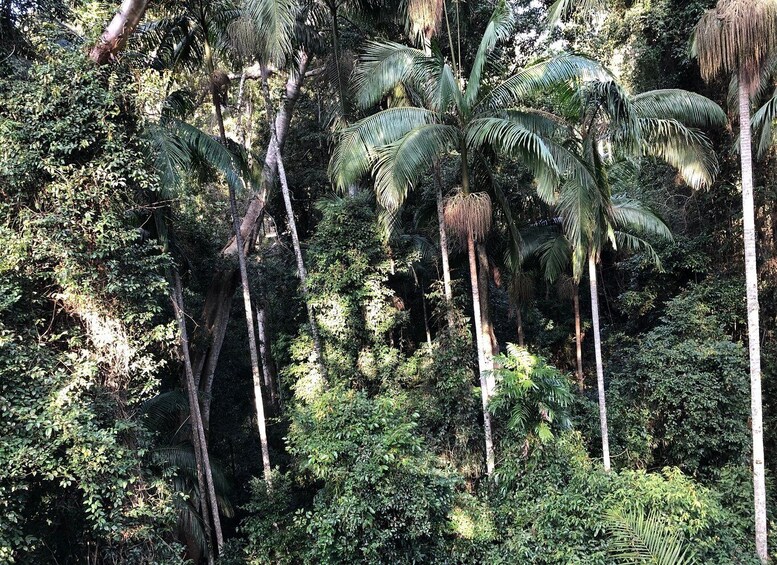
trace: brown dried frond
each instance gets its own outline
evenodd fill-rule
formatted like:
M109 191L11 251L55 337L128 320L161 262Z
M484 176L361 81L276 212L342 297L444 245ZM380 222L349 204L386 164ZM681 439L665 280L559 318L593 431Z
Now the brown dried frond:
M408 0L407 11L407 16L410 26L410 32L413 37L424 37L429 38L434 35L441 25L443 10L443 0Z
M470 232L476 241L482 241L491 229L492 215L492 209L490 197L484 192L466 194L460 191L456 191L453 196L447 198L444 207L444 218L445 224L464 242Z
M253 60L257 53L259 48L258 33L254 22L250 19L244 16L240 16L234 20L228 25L227 32L228 37L231 44L239 56L249 61Z
M761 64L777 49L777 0L719 0L715 8L705 12L697 25L695 32L695 48L702 76L706 80L710 80L722 72L738 72L745 81L744 87L751 88L757 84Z

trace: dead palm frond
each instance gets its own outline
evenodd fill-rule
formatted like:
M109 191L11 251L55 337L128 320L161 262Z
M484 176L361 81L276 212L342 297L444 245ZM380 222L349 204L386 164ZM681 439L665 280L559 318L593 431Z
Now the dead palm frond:
M722 72L739 72L740 80L744 79L748 83L742 85L749 90L757 85L762 65L777 47L777 0L719 0L715 8L705 12L696 27L693 48L698 59L702 76L705 80L710 80Z
M453 230L463 242L471 234L476 241L482 241L490 230L492 219L492 209L491 200L487 193L481 192L467 194L459 190L446 199L444 207L444 217L445 225Z

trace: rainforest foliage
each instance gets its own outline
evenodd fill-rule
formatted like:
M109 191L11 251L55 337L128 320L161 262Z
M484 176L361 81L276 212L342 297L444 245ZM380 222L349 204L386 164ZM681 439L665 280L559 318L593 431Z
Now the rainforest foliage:
M747 28L758 57L741 52L712 77L707 18L743 1L698 0L579 2L540 0L217 0L90 2L78 0L9 0L0 8L0 563L453 564L766 563L757 445L765 450L765 521L773 560L777 531L777 181L772 134L777 109L777 11L755 0L767 24ZM740 142L742 100L752 106L754 231L746 233ZM749 234L754 236L760 323L754 332L745 256ZM754 343L760 343L761 376L753 378Z

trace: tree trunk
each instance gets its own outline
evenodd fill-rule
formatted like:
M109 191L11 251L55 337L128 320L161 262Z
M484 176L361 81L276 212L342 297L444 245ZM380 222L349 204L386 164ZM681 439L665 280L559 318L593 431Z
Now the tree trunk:
M210 532L209 506L217 543L216 553L220 554L223 547L223 537L207 445L195 382L192 369L185 318L185 312L180 277L177 270L174 274L174 289L173 302L180 333L180 345L183 358L186 378L186 386L190 413L190 417L198 480L202 518L205 524L208 563L212 565L215 561Z
M581 321L580 314L579 291L578 285L574 283L573 294L573 299L575 322L575 333L576 355L577 378L579 390L582 392L584 389L584 377L582 363L582 344Z
M218 360L228 324L235 290L237 286L237 271L230 265L216 272L208 289L203 311L204 329L208 337L209 346L198 358L195 364L195 380L204 394L203 411L206 431L208 429L210 400L212 387ZM274 184L277 167L275 153L268 148L264 162L262 186L259 193L252 197L240 224L241 239L247 243L246 252L249 252L253 245L256 226L263 213L268 189ZM283 148L287 137L293 112L300 94L309 60L307 54L303 53L300 57L299 74L291 73L287 79L285 91L285 101L276 118L276 133L278 145ZM223 258L228 259L237 255L236 239L232 237L222 250L221 254Z
M740 75L739 102L740 136L740 148L742 176L743 219L749 353L751 390L751 409L753 452L753 473L756 549L760 560L764 563L768 561L763 431L759 318L759 308L754 214L754 192L752 166L752 147L750 125L750 91L744 86L748 83L743 70Z
M229 200L235 238L241 284L242 288L248 338L258 428L260 439L265 480L269 487L271 483L271 469L267 434L258 357L246 262L245 249L241 235L241 227L237 209L235 190L233 183L229 183ZM212 100L214 105L221 141L226 146L227 142L219 98L214 86L211 85ZM214 68L209 45L206 41L205 46L206 63L209 75L213 76Z
M432 341L429 323L426 305L426 301L423 286L420 286L421 294L421 301L425 332L426 334L427 343L431 348Z
M277 137L267 78L266 68L262 67L262 89L265 101L270 129L271 146L270 150L274 152L281 186L281 190L287 216L288 227L292 237L292 241L300 282L300 288L306 307L311 334L322 378L326 381L326 371L322 345L313 307L308 290L306 269L297 230L291 198L281 152L277 142Z
M525 339L522 320L522 314L521 307L519 304L516 308L516 326L519 346L524 347L525 345Z
M261 304L257 309L257 323L259 342L259 346L265 385L270 392L272 403L276 406L280 407L280 388L278 384L270 349L269 335L267 317L267 310L265 305Z
M473 235L471 231L467 234L467 241L470 277L470 281L472 292L476 347L478 355L478 365L484 420L484 429L487 473L490 478L495 468L495 460L492 433L491 419L488 410L488 404L491 392L489 388L489 378L487 374L486 345L482 328L479 289L479 283L477 271L477 260Z
M498 352L498 342L497 342L490 312L489 295L489 264L486 249L484 243L476 243L476 249L479 265L478 274L479 292L481 319L481 327L483 335L483 343L489 394L489 399L495 391L494 361L494 357Z
M147 8L148 0L123 0L119 9L97 42L90 51L90 58L99 65L105 64L119 53L125 47L129 37L133 32L141 20Z
M600 421L602 440L603 462L605 471L610 472L610 460L608 430L604 383L599 316L596 265L595 251L590 251L588 260L591 301L597 377L598 394Z
M447 236L444 219L444 202L442 190L442 182L440 176L439 163L435 163L434 170L438 222L444 286L444 294L446 302L446 315L449 329L452 333L455 327L455 323L452 308L452 290L450 269Z

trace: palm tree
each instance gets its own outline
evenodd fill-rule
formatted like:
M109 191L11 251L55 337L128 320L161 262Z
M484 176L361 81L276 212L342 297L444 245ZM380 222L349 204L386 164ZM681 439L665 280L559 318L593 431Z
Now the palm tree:
M548 136L563 135L564 146L554 147L564 180L554 203L561 219L571 255L574 282L579 283L586 264L589 278L604 468L610 470L609 448L598 301L597 266L605 244L628 249L646 249L656 261L657 257L642 236L649 235L672 238L666 225L636 200L624 194L613 195L613 187L638 184L638 160L643 157L658 158L677 168L684 179L694 188L710 184L717 167L707 139L697 128L725 124L726 116L719 106L703 96L680 90L659 90L630 96L612 79L595 78L562 93L567 120L556 123L557 133L548 132ZM628 234L626 228L637 232Z
M491 227L491 200L487 193L473 191L470 168L481 150L487 147L499 154L518 158L535 174L540 191L548 195L553 194L557 170L553 157L540 136L532 130L526 112L508 111L533 92L579 75L583 71L598 72L597 64L581 57L565 56L548 60L521 71L489 90L485 86L484 75L490 55L498 41L508 37L514 21L505 3L499 3L485 31L466 82L458 79L460 68L454 58L452 68L438 55L430 56L422 50L387 42L369 42L355 74L357 100L362 108L372 107L400 84L422 107L402 106L392 107L358 121L343 131L330 165L330 174L337 188L344 190L366 174L373 171L378 202L392 216L401 206L410 187L417 183L433 162L452 154L459 158L459 188L447 199L444 212L444 225L452 229L466 245L469 260L479 372L485 422L487 471L493 472L494 460L487 403L493 389L490 372L492 349L482 330L476 247Z
M723 72L737 74L740 133L740 156L741 160L745 263L751 391L751 413L753 444L753 469L756 548L759 557L764 564L768 558L762 409L758 288L755 237L750 101L759 86L762 68L769 57L773 56L777 47L777 3L772 0L719 0L716 7L703 15L696 28L694 45L703 78L708 81Z

